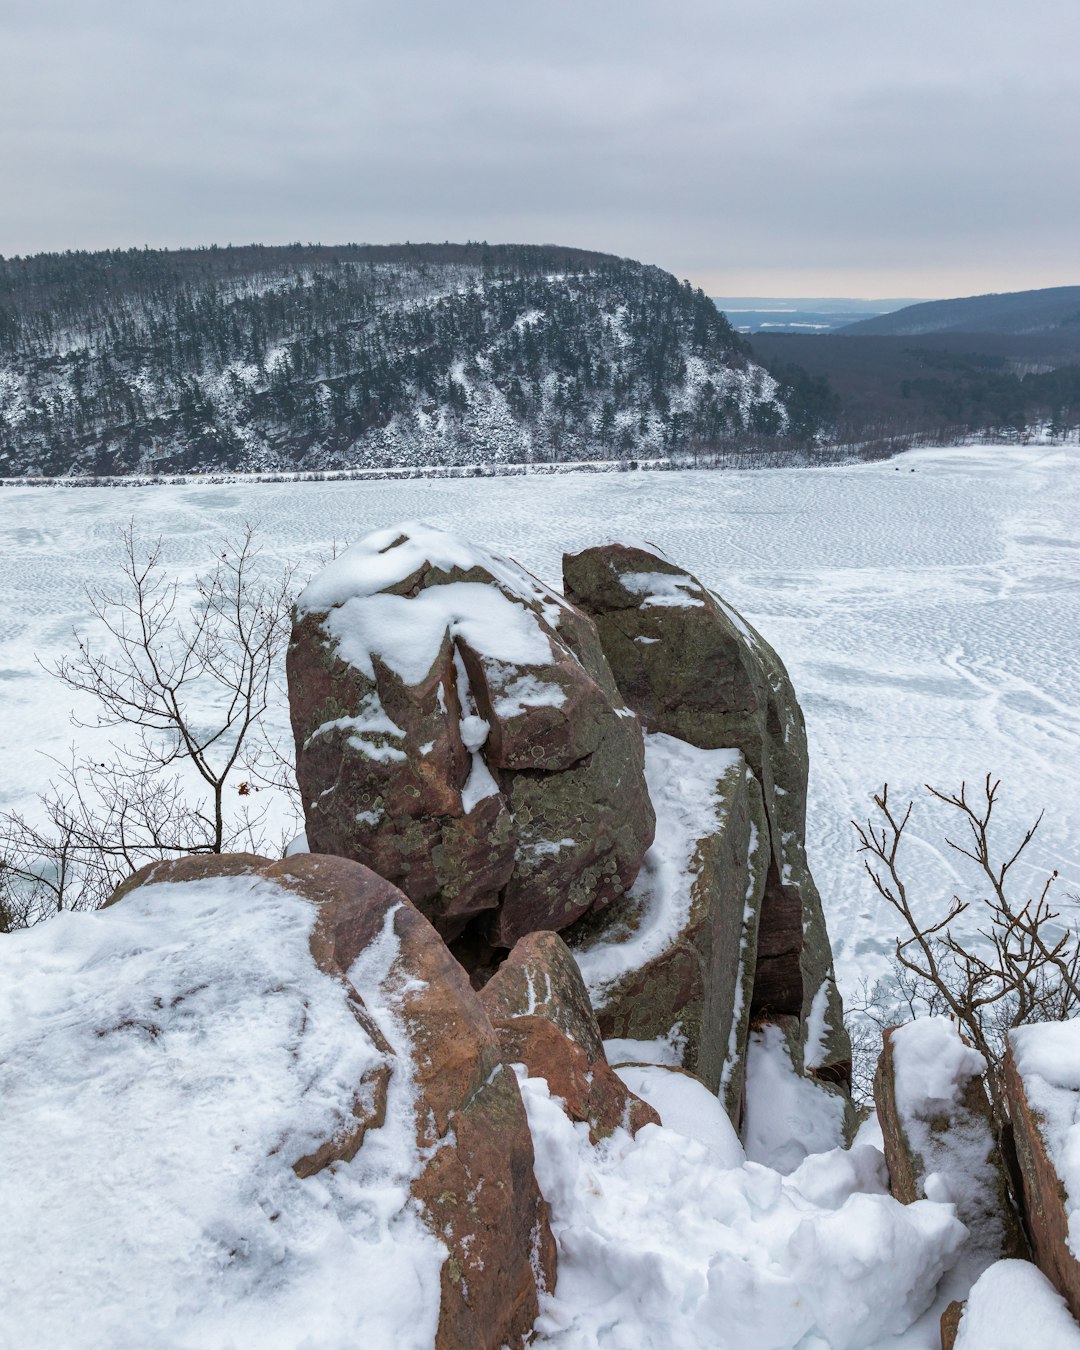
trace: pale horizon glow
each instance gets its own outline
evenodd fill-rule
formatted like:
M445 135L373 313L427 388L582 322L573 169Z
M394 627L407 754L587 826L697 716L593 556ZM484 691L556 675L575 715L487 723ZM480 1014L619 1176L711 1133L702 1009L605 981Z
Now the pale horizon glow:
M713 294L939 298L1080 283L1076 245L1080 176L1072 172L1080 131L1080 94L1072 44L1061 39L1076 23L1072 0L980 1L911 0L901 8L838 0L825 7L773 0L737 7L708 0L675 0L664 8L639 0L553 0L542 10L490 0L452 7L428 0L379 7L371 0L313 0L302 12L277 0L151 7L132 0L91 7L73 0L7 0L0 59L0 255L114 247L175 247L233 243L459 241L562 243L653 262Z

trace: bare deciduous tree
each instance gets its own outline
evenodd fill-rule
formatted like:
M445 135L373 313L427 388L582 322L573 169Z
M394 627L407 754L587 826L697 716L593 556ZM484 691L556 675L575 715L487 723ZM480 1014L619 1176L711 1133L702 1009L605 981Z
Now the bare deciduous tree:
M70 690L90 696L98 708L92 721L74 725L120 730L106 760L72 754L40 801L41 826L17 812L0 813L0 929L26 926L64 908L96 908L123 878L147 862L181 854L261 849L265 810L252 809L258 765L282 756L261 738L261 720L270 700L288 625L291 570L267 578L261 569L251 527L221 549L210 570L196 581L194 601L186 603L180 583L164 570L162 540L143 552L130 526L123 533L122 583L114 590L88 588L89 605L104 631L99 643L76 633L77 655L61 661L52 672Z

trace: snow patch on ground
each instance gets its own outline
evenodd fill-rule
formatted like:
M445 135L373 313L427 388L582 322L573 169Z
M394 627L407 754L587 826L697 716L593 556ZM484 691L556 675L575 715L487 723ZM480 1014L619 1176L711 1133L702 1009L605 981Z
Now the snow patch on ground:
M616 1073L629 1089L655 1108L664 1126L702 1144L708 1149L711 1160L717 1167L739 1167L745 1160L744 1151L733 1126L719 1099L697 1078L676 1068L646 1064L616 1066Z
M559 1249L557 1289L542 1299L538 1343L574 1350L818 1350L861 1350L905 1331L932 1301L941 1274L952 1264L965 1232L947 1207L923 1201L906 1207L881 1192L880 1154L870 1148L815 1157L791 1178L756 1164L720 1166L708 1146L669 1127L645 1126L635 1138L620 1129L596 1147L589 1143L587 1125L570 1123L542 1079L523 1079L522 1089L534 1141L538 1182L548 1204Z
M769 1023L749 1036L746 1066L746 1101L742 1131L747 1158L786 1174L794 1171L809 1154L824 1153L842 1146L845 1116L844 1103L841 1096L795 1071L782 1029Z
M1027 1260L1004 1260L992 1264L978 1279L968 1295L955 1344L955 1350L1036 1350L1080 1350L1080 1328L1070 1315L1064 1301L1041 1271Z

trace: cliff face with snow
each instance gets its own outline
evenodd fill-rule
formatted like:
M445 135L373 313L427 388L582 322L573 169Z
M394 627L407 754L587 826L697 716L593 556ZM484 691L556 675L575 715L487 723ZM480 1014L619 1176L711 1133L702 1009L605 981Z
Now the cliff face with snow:
M402 466L632 458L715 449L750 432L768 437L788 431L790 419L780 388L703 294L653 266L579 250L509 246L442 246L212 249L177 253L136 251L0 260L0 475Z

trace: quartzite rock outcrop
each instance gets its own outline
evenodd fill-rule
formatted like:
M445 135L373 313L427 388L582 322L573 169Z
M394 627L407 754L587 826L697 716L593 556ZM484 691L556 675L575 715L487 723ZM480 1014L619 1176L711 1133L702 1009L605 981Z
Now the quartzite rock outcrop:
M621 1126L635 1134L644 1124L661 1122L655 1110L626 1087L608 1064L596 1019L575 958L558 935L551 932L538 932L521 939L480 993L480 999L497 1033L506 1062L524 1064L530 1076L543 1077L572 1120L587 1122L594 1142Z
M821 902L804 854L808 758L803 717L785 668L773 649L733 610L694 577L649 547L609 544L564 557L566 597L594 620L606 657L623 698L641 719L646 732L665 733L704 749L728 747L740 749L760 786L768 828L769 858L760 912L751 1010L761 1017L801 1019L804 1067L820 1079L846 1084L850 1074L850 1055Z
M359 860L399 886L450 942L468 928L496 948L507 948L529 931L562 928L626 892L653 837L654 815L644 781L641 729L619 695L590 621L512 562L429 527L411 525L372 534L331 562L298 599L287 665L297 765L310 848Z
M503 1061L498 1039L466 975L433 928L396 887L359 864L339 857L302 854L272 864L242 854L153 865L141 885L252 875L254 880L275 882L317 906L310 946L316 965L342 983L352 1012L382 1056L370 1074L358 1085L352 1114L330 1140L292 1164L298 1176L307 1177L358 1154L368 1130L383 1125L391 1073L409 1073L415 1100L415 1146L422 1163L410 1189L425 1221L449 1252L442 1268L436 1350L456 1350L465 1345L483 1350L525 1344L538 1312L537 1283L554 1288L555 1252L545 1205L534 1178L532 1141L516 1078ZM379 1000L392 1008L400 1039L391 1046L352 982L376 988Z
M657 810L657 841L632 889L618 905L577 926L568 936L584 976L604 1037L639 1040L678 1036L682 1065L721 1097L733 1123L739 1123L761 901L767 865L767 829L759 786L738 750L703 750L659 732L646 735L646 776Z
M690 575L646 548L610 545L564 558L565 600L510 561L426 526L407 525L374 533L330 564L298 600L288 662L292 718L310 847L360 860L404 889L482 986L507 948L532 931L562 930L577 959L603 1036L635 1040L672 1036L684 1066L721 1095L733 1122L740 1118L748 1027L752 1016L781 1022L797 1068L844 1090L851 1060L820 902L805 857L807 749L801 712L783 665L766 642Z
M1080 1244L1080 1191L1076 1160L1080 1155L1080 1019L1021 1027L1010 1031L1004 1063L1004 1082L1022 1180L1028 1231L1037 1265L1065 1299L1074 1318L1080 1321L1080 1262L1075 1253Z
M437 1350L473 1345L488 1350L524 1341L537 1315L536 1278L554 1288L555 1254L545 1206L534 1178L532 1142L516 1078L503 1062L498 1039L464 972L433 928L395 887L362 866L341 858L302 854L280 862L266 872L320 905L311 947L321 965L347 972L388 933L398 950L383 984L407 1033L417 1099L417 1149L427 1161L411 1188L434 1232L446 1243L450 1253L443 1267Z

